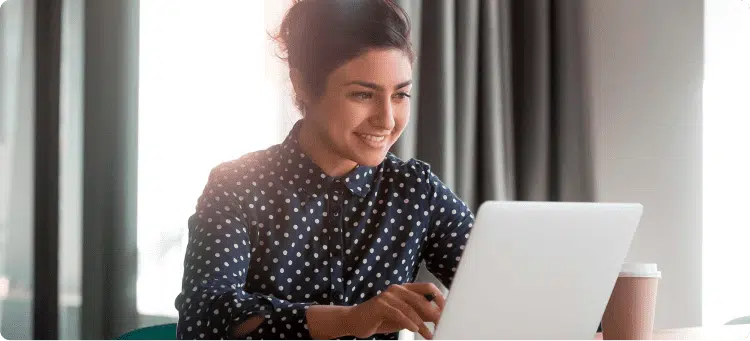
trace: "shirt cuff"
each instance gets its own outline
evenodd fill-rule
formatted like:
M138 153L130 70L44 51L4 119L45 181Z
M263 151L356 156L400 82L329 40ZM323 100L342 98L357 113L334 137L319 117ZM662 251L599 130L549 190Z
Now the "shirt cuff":
M257 328L246 336L249 339L312 339L307 322L306 312L309 307L317 303L315 302L295 303L269 296L260 296L253 308L240 311L233 317L233 325L254 316L261 316L265 319Z

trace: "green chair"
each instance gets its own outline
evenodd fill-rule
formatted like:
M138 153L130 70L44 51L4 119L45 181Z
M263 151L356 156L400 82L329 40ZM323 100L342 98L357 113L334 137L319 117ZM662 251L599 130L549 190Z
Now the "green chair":
M117 340L176 340L176 323L171 323L169 324L165 324L146 327L137 329L126 333L117 338Z

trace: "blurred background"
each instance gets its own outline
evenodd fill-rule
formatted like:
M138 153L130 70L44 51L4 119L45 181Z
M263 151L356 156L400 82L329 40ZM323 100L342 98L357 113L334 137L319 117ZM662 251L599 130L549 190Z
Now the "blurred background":
M746 147L750 145L750 0L399 0L411 17L417 56L412 122L393 152L403 158L417 157L431 163L443 180L475 209L483 200L552 200L644 203L645 213L627 259L658 263L664 275L658 294L656 329L722 324L750 313L749 231L746 213L750 181ZM298 117L289 94L287 71L270 39L291 0L6 0L0 8L0 334L6 338L109 339L134 328L176 321L174 298L179 293L188 219L213 165L280 142Z

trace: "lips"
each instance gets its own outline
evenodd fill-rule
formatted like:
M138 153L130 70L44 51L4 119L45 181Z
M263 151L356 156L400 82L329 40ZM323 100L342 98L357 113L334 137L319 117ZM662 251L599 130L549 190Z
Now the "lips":
M354 133L358 138L367 145L373 148L383 148L386 143L386 139L387 135L358 133Z

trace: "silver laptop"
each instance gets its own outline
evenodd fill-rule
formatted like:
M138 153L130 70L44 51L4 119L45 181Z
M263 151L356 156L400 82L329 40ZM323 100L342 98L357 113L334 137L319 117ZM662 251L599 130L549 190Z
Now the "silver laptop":
M595 333L641 217L643 207L638 204L520 202L487 202L479 208L474 226L447 298L447 303L435 332L434 339L592 339Z

